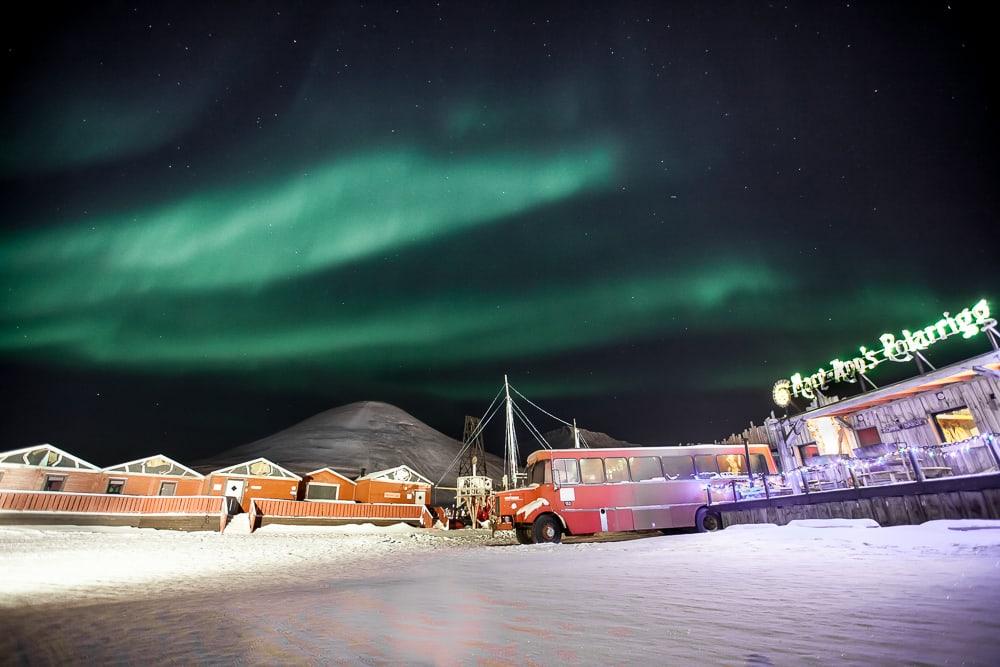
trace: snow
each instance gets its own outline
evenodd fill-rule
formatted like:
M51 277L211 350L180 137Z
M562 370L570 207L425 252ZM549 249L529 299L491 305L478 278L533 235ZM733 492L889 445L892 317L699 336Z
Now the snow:
M12 662L176 662L427 664L623 663L666 664L996 664L1000 649L1000 521L936 521L917 526L878 528L854 521L832 520L733 528L718 533L574 540L560 545L515 545L511 535L478 530L440 531L409 528L267 526L252 534L185 533L125 528L24 527L0 528L0 653Z

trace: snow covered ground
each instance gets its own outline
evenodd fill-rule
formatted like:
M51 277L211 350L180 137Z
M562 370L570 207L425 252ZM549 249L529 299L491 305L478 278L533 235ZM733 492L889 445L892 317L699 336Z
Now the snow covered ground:
M688 534L522 547L483 531L427 531L405 527L302 528L269 526L254 534L182 533L122 528L0 528L0 663L151 663L234 662L258 664L721 664L732 665L909 664L1000 665L1000 522L948 521L892 528L865 527L864 522L828 521L785 526L734 527L716 534Z

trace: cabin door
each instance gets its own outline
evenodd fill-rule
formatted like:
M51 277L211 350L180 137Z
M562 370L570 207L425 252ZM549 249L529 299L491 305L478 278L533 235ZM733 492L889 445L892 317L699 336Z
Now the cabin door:
M227 479L225 494L228 497L234 498L238 504L241 504L245 487L245 480L239 479Z
M419 505L426 505L426 491L414 491L414 504Z

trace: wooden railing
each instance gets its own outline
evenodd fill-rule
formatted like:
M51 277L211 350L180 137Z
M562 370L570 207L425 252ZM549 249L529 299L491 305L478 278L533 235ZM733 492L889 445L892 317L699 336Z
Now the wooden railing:
M330 503L257 498L251 502L250 521L252 529L257 528L261 517L343 520L349 522L380 521L418 522L424 527L430 527L433 523L433 517L424 505L368 503Z
M220 519L220 528L224 528L228 515L226 498L218 496L142 496L11 490L0 490L0 512L32 512L80 514L135 515L218 515Z

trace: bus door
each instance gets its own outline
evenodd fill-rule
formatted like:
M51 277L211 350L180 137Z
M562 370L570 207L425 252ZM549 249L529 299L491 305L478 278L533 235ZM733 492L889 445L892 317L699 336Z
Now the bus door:
M632 512L631 508L600 508L599 512L600 518L600 523L602 532L617 532L634 530L634 526Z

